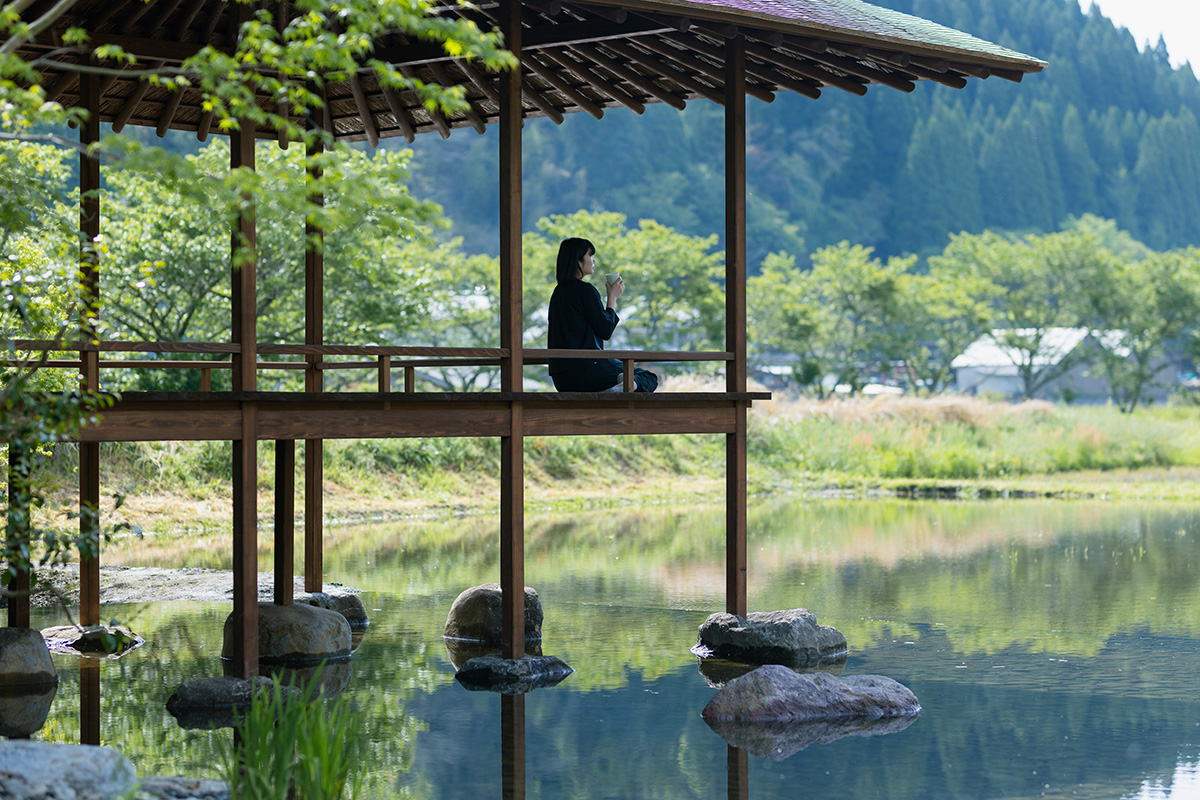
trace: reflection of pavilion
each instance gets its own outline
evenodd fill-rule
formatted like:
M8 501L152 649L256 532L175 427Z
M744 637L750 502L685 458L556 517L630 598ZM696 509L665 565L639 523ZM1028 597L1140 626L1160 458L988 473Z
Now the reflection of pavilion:
M201 369L203 392L128 392L100 421L81 432L80 502L94 508L100 497L99 443L138 440L221 440L233 442L234 670L245 676L257 674L257 441L275 442L277 474L275 603L292 602L291 556L295 442L304 440L305 588L314 592L322 586L322 442L326 438L497 437L501 442L501 569L507 658L523 653L524 517L523 449L525 436L724 433L727 443L727 611L746 613L746 415L749 404L768 395L746 391L746 97L770 102L778 91L793 91L815 98L830 87L862 96L872 84L910 91L923 79L962 89L971 77L1015 80L1044 68L1043 62L943 27L853 0L749 4L732 0L604 0L599 3L504 0L474 8L440 5L434 12L462 16L501 33L523 68L491 75L399 34L376 54L425 82L464 87L470 107L455 117L427 111L418 96L382 87L368 68L328 87L325 113L304 122L341 140L377 143L380 138L499 124L501 323L498 347L458 348L344 346L324 341L322 252L311 244L305 260L306 335L303 344L258 344L254 260L231 272L232 317L228 342L18 342L22 350L78 353L48 366L78 370L85 389L102 389L105 368ZM521 164L523 119L584 111L598 118L617 105L640 113L646 103L661 102L680 108L701 98L726 108L726 343L721 352L613 352L626 364L626 389L634 362L714 361L724 365L726 392L678 394L543 394L523 391L523 367L579 353L526 349L522 343ZM226 48L255 9L221 0L148 0L80 0L63 15L58 26L87 29L94 47L116 42L146 65L176 66L206 43ZM83 145L99 140L101 123L193 131L203 140L212 132L198 88L172 93L127 74L100 76L79 68L86 58L59 47L57 26L18 49L25 57L53 59L45 74L48 98L89 112L80 134ZM414 392L413 370L420 365L492 364L501 371L501 392L461 394ZM80 160L81 234L89 242L100 236L100 162L84 153ZM324 371L362 366L364 358L379 371L377 393L323 392ZM80 619L86 625L99 623L99 561L81 564ZM277 138L274 129L232 131L231 167L254 168L256 139ZM306 392L259 392L259 369L303 370ZM110 358L121 353L188 354L220 361L129 361ZM81 264L90 298L99 301L96 255L85 251ZM232 392L210 392L212 369L232 370ZM18 599L9 607L8 624L28 627L28 602ZM253 213L243 215L234 229L252 243L256 232ZM24 7L27 22L56 6L49 0L35 0ZM261 0L260 7L295 14L287 2ZM392 370L403 370L405 391L393 391ZM291 357L289 362L259 362L259 355Z

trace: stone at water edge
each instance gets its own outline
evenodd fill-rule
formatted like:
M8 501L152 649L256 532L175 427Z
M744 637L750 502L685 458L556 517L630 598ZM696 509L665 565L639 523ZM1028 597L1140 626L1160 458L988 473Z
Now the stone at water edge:
M462 592L453 603L448 616L444 632L444 637L500 644L502 637L502 592L500 584L490 583L470 588ZM543 611L537 591L530 587L524 587L525 641L540 641L543 618Z
M0 787L6 800L44 800L48 798L115 798L127 795L137 783L137 774L129 760L114 750L99 746L59 744L36 741L0 741Z
M753 612L743 617L727 613L711 614L699 628L697 645L693 650L698 654L757 664L776 663L796 667L817 666L823 662L834 661L847 652L847 643L844 635L831 626L819 625L814 615L805 608L766 612Z
M311 605L299 604L277 605L273 603L258 603L258 655L261 663L315 663L323 660L347 658L351 655L351 630L346 618L337 612ZM231 659L234 651L233 632L234 615L230 614L225 623L222 658Z
M0 737L17 739L28 738L44 727L53 703L58 687L57 683L51 683L40 687L0 687Z
M88 654L119 656L142 645L145 640L129 629L123 626L102 625L92 629L82 629L72 625L42 629L42 634L49 648L57 652L70 651ZM115 650L109 650L109 643L117 645Z
M27 629L5 627L0 629L0 687L43 687L58 683L57 672L44 638L39 631Z
M861 718L873 719L917 715L921 709L919 702L910 690L893 679L876 675L858 675L839 678L822 672L801 675L782 665L765 665L745 675L729 681L709 702L701 715L708 722L733 721L763 722L780 721L807 721Z
M248 709L255 691L270 692L274 684L271 678L263 676L248 679L225 676L196 679L182 683L167 701L166 708L183 729L211 729L235 726L241 713ZM300 696L300 690L285 685L282 690L290 696Z

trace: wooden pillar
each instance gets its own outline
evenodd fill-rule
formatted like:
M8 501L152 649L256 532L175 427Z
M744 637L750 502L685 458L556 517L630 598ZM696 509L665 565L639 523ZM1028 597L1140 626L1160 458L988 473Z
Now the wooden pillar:
M233 659L232 670L238 677L252 677L258 674L257 538L257 410L255 402L243 400L241 438L233 442ZM231 295L232 299L232 339L241 349L233 355L233 391L253 393L256 389L256 305L255 222L253 211L247 211L237 218L232 239ZM231 132L231 168L255 168L253 123L245 120L242 130Z
M101 700L100 677L101 659L83 657L79 659L80 665L80 744L100 746L101 742Z
M99 256L95 243L100 233L100 159L89 154L86 147L100 140L100 76L82 74L81 79L81 99L89 115L81 127L80 179L81 287L81 336L91 342L94 338L99 299ZM79 521L81 537L94 548L94 553L80 559L79 622L85 626L100 624L99 548L100 444L96 442L80 442L79 447ZM99 391L99 351L86 346L80 353L81 370L79 387L84 391Z
M727 750L727 800L749 800L748 775L748 756L747 751L728 745Z
M501 73L499 122L500 126L500 260L501 346L510 352L502 363L502 391L520 392L523 384L522 323L522 268L521 245L522 215L522 111L521 72L519 68ZM523 424L522 403L510 402L512 426L509 435L501 438L501 521L502 652L505 658L521 658L524 654L524 632L523 473ZM519 60L521 56L521 5L519 0L501 0L501 26L506 46Z
M29 473L28 455L23 447L14 442L9 442L8 459L8 513L6 535L11 548L15 549L15 542L28 536L31 509L27 494ZM8 599L7 621L8 627L28 629L30 624L29 572L24 570L16 574L7 587L13 594Z
M309 439L305 441L304 458L305 469L304 558L305 591L314 592L321 591L323 584L323 439ZM309 219L306 224L305 275L305 343L311 345L323 345L323 245L324 231ZM306 373L306 392L323 392L323 374L317 365L323 357L318 354L310 354L305 357L311 363ZM316 168L311 168L308 174L310 189L308 196L309 202L317 206L324 205L324 197L312 187L321 174ZM310 158L320 155L324 145L317 140L307 149ZM309 122L310 130L318 127L313 120Z
M746 137L745 38L739 35L726 44L725 75L726 219L726 350L733 354L733 360L726 364L727 392L743 392L747 391L746 304ZM746 402L738 401L736 431L727 435L727 531L726 538L727 612L744 616L747 611L747 526Z
M502 753L502 800L525 800L525 695L504 695L500 696L502 733L501 741Z
M295 440L275 440L275 509L274 532L274 603L280 605L292 604L294 597L293 571L294 557L295 458Z

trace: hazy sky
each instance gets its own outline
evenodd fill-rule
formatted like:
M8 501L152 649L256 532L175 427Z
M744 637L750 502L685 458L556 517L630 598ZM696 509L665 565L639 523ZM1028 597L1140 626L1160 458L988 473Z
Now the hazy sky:
M1103 15L1112 20L1116 26L1129 29L1139 48L1143 49L1147 39L1154 45L1161 34L1164 38L1173 63L1178 66L1189 60L1194 71L1200 74L1200 0L1095 0ZM1087 12L1094 0L1080 0L1081 6Z

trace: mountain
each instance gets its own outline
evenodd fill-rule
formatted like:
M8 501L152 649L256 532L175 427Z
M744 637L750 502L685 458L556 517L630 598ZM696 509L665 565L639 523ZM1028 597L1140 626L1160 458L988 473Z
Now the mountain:
M861 99L829 87L817 102L783 91L770 103L748 101L748 176L751 265L778 249L797 255L843 240L875 247L879 255L939 252L951 232L991 230L1057 231L1068 217L1091 213L1111 219L1156 250L1200 243L1200 84L1190 66L1173 69L1163 42L1140 51L1132 36L1092 8L1084 13L1075 0L884 0L883 5L948 25L1050 62L1048 69L1017 84L994 77L959 90L922 81L910 95L877 84ZM527 228L543 216L585 209L623 212L633 221L648 217L692 235L723 232L722 109L706 100L694 100L683 113L662 105L650 105L640 118L626 109L609 109L602 120L571 113L560 127L543 118L525 125L524 211ZM414 194L441 202L469 251L497 251L497 129L482 135L457 130L448 142L422 135L412 146L415 152Z

